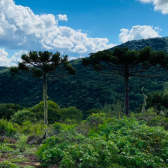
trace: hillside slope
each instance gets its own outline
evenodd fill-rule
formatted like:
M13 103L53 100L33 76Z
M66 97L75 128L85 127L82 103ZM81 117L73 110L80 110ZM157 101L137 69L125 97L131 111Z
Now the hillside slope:
M77 70L77 74L73 76L70 76L62 80L56 81L48 82L48 92L49 100L52 100L58 103L58 105L62 107L75 106L85 111L92 108L100 108L104 106L104 104L112 104L118 101L123 102L124 98L124 82L122 78L108 77L93 71L87 67L88 68L83 67L82 64L81 59L76 60L70 61ZM23 74L14 76L11 76L8 69L1 67L0 70L0 103L16 103L26 107L30 107L42 101L42 80L31 77L27 77ZM153 79L146 78L130 78L130 107L132 111L137 107L143 102L143 97L141 94L141 88L144 87L146 92L149 92L158 90L162 91L164 87L166 82L168 81L168 77L166 77ZM164 38L158 38L128 42L120 45L117 47L128 47L131 49L140 49L146 46L151 46L155 50L161 50L168 51L168 37Z

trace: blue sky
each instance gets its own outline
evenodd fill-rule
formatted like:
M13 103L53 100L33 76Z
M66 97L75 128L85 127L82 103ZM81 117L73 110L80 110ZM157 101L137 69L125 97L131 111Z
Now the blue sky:
M48 50L54 52L58 51L62 53L62 55L68 55L70 59L81 57L86 57L90 52L94 52L108 48L109 48L127 41L157 37L163 37L167 36L168 21L167 23L168 15L168 0L89 0L66 0L62 1L48 0L14 0L0 0L0 66L10 66L15 64L19 61L22 54L30 51L31 50L41 51Z

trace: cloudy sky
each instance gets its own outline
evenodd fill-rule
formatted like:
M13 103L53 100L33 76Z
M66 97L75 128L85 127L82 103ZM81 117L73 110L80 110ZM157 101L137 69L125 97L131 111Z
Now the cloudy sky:
M54 52L58 51L62 53L62 55L68 55L70 59L81 57L86 57L91 52L113 47L113 46L132 40L136 40L144 38L161 37L168 36L167 32L168 28L168 0L66 0L62 1L50 0L4 0L0 0L0 66L11 66L17 63L20 59L21 55L30 51L31 50L41 51L48 50Z

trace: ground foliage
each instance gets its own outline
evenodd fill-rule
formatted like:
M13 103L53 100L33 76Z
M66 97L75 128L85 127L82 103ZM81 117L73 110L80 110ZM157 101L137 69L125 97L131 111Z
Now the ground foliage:
M133 117L129 118L125 117L121 119L108 119L101 124L99 124L98 129L91 129L87 137L77 132L74 125L65 129L65 128L60 127L60 132L57 136L53 136L47 139L43 145L39 147L37 154L40 160L46 163L50 163L52 164L59 163L61 167L65 167L74 168L78 167L85 168L94 167L98 168L123 167L135 168L150 167L167 167L167 157L168 150L167 146L168 138L168 133L161 127L150 127L146 125L144 121L138 121Z
M18 163L22 163L27 162L26 158L27 154L35 155L36 153L39 161L48 167L54 165L59 165L60 168L75 168L79 167L83 168L87 167L100 168L153 168L168 167L167 161L168 155L168 134L166 125L168 121L167 114L163 113L157 114L157 111L153 108L148 109L147 112L143 113L132 114L129 118L124 116L120 119L120 115L116 116L116 112L112 112L110 113L116 117L109 117L109 109L105 106L103 110L93 110L97 113L90 114L85 120L79 122L75 121L76 116L63 122L56 122L48 126L49 137L43 141L43 144L39 146L37 144L33 145L28 145L27 142L31 139L43 136L45 128L42 122L33 123L29 121L20 124L12 123L3 119L0 120L0 129L3 133L3 137L0 142L0 158L7 154L7 161L1 162L1 165L12 166L18 166ZM14 155L16 157L10 157Z

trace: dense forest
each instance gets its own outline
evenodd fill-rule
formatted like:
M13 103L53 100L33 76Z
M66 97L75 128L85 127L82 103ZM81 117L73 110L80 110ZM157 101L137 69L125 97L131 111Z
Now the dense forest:
M37 167L60 168L164 168L168 167L168 105L168 75L150 78L148 77L130 77L129 90L129 98L130 112L129 116L124 116L124 97L125 91L123 78L114 76L106 76L93 70L91 67L84 67L82 63L83 59L76 59L69 62L76 70L76 75L69 75L61 80L47 81L48 95L47 107L48 111L48 124L44 124L43 80L32 76L23 71L17 74L13 74L8 67L0 67L0 164L0 168L33 168ZM117 48L127 47L131 50L140 50L147 46L151 47L155 51L168 51L168 37L163 38L154 38L145 40L131 41L115 47L109 50L113 51Z
M84 111L86 111L92 108L102 108L106 104L112 104L118 102L123 102L124 98L124 82L122 78L110 77L104 75L93 71L88 67L83 67L81 58L76 60L70 61L76 70L76 75L67 77L62 80L48 82L48 100L52 100L58 103L60 107L76 106L78 108ZM9 73L8 68L1 67L0 80L0 95L1 93L0 102L3 103L16 103L21 105L25 107L30 107L42 101L42 80L39 80L30 76L30 77L25 76L24 73L17 76L13 76ZM132 77L130 80L130 109L134 110L140 106L143 102L143 97L141 93L142 86L144 87L145 93L156 91L163 91L167 86L168 76L157 78L138 78ZM159 50L168 51L168 38L152 38L154 39L141 40L128 42L116 47L127 47L132 50L136 49L137 50L141 49L146 46L150 46L154 50Z

